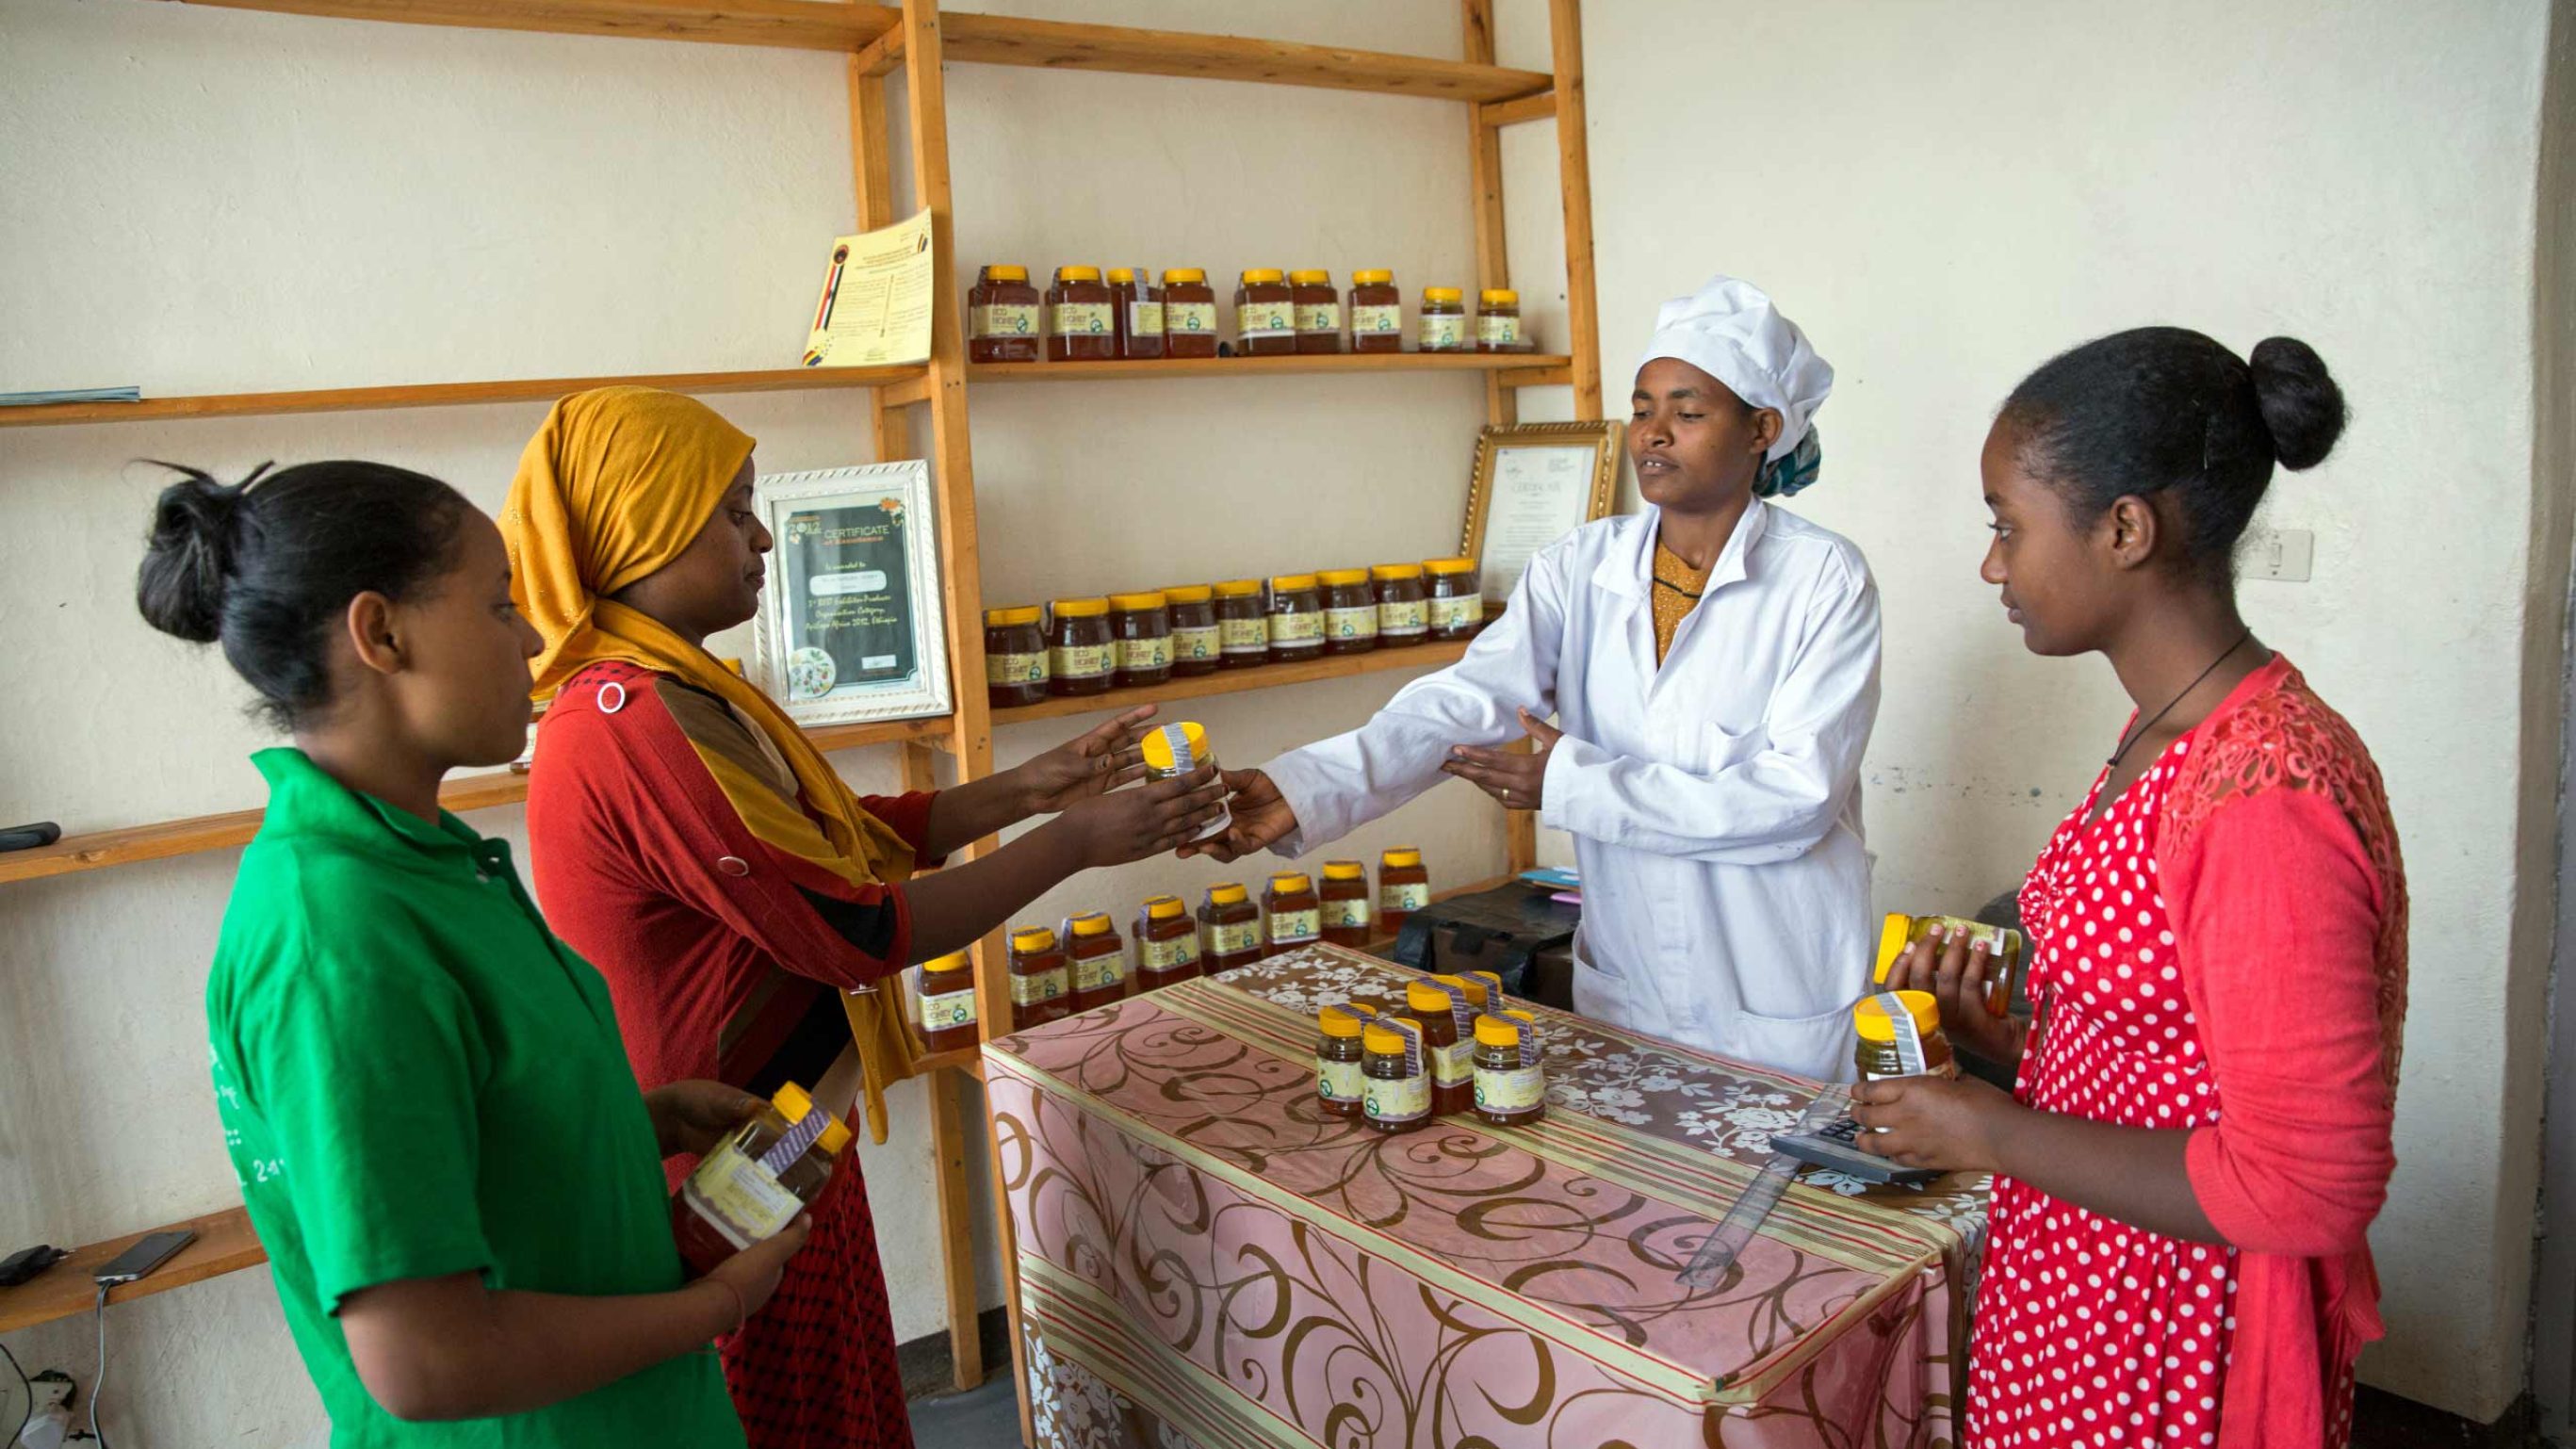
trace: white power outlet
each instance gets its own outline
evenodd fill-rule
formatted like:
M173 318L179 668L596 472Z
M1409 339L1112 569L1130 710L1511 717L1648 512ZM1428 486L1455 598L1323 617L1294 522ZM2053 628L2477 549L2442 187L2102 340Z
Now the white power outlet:
M2311 578L2314 544L2313 531L2302 529L2252 529L2245 534L2238 550L2239 573L2242 578L2304 583Z

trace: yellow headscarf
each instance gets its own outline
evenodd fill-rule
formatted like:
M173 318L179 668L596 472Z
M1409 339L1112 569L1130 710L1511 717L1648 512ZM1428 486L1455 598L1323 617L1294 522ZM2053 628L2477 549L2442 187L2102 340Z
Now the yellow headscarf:
M752 834L859 885L901 881L911 873L913 855L898 835L868 812L798 726L767 695L662 623L609 597L678 559L709 520L754 449L755 440L691 397L621 385L575 394L558 402L524 451L499 521L509 553L513 598L546 643L535 664L534 697L544 701L580 670L603 660L623 661L677 677L726 701L740 717L765 733L791 769L828 846L818 854L807 831L785 830L774 794L727 790ZM862 1065L868 1124L875 1141L886 1141L885 1086L911 1073L919 1050L903 1009L899 975L890 975L868 993L845 997Z

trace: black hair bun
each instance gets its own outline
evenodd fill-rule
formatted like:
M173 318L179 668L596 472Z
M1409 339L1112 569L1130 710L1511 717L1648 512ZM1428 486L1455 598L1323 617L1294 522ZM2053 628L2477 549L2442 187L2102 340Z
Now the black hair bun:
M2257 344L2248 357L2257 404L2281 466L2296 471L2314 466L2327 456L2345 426L2347 411L2342 392L2315 351L2304 342L2288 337L2271 337Z
M146 554L137 577L137 604L144 617L155 629L192 642L213 642L219 638L227 579L232 565L234 531L248 484L227 487L200 470L165 464L184 476L163 490L155 506Z

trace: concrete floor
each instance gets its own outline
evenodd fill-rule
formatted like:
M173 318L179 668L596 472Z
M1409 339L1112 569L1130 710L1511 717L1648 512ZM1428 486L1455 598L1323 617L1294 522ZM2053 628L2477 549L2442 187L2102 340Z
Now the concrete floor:
M1009 1373L994 1374L982 1387L967 1393L952 1393L911 1400L909 1408L916 1449L1019 1449L1019 1420Z

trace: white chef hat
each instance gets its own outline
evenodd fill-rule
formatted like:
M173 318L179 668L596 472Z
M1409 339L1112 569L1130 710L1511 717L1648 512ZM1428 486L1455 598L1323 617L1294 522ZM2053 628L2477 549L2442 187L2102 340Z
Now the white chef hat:
M1781 434L1766 456L1775 462L1792 454L1808 436L1814 412L1831 393L1834 371L1814 350L1803 331L1778 311L1767 294L1748 282L1720 274L1691 295L1667 301L1659 311L1655 332L1638 366L1667 357L1687 362L1721 381L1749 406L1777 410L1784 420Z

